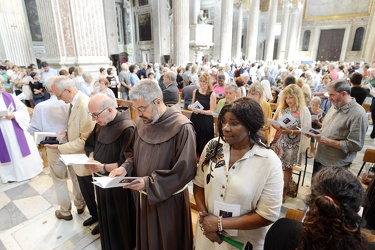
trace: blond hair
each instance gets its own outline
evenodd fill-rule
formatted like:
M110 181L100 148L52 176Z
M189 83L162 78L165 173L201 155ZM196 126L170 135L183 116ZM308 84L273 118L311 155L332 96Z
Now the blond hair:
M283 110L284 110L289 107L288 106L285 100L286 96L288 94L294 97L295 99L295 105L292 110L293 111L297 111L301 110L302 107L306 106L305 101L304 95L301 89L296 84L292 84L288 86L283 90L280 102L280 109Z

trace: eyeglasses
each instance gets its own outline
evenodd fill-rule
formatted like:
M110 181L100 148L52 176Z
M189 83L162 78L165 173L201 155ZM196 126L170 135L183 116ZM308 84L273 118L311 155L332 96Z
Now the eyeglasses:
M148 104L149 105L137 107L132 106L133 109L137 110L142 113L145 112L148 107L152 104L154 104L154 101L159 98L155 98L155 99Z
M65 89L60 93L61 94L56 96L57 98L61 98L62 94L67 90Z
M100 114L104 112L104 111L108 109L108 107L105 108L100 112L96 114L92 113L89 113L90 117L91 115L93 119L96 120L99 118Z

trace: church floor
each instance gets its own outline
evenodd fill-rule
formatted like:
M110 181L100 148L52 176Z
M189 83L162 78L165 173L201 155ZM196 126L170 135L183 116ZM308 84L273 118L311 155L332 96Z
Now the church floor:
M90 233L96 224L89 227L82 226L83 221L90 217L86 208L84 214L78 215L74 206L72 210L73 220L69 221L59 220L55 217L54 212L58 207L56 203L55 193L52 181L49 175L49 169L47 166L40 175L28 181L17 183L4 184L0 183L0 250L5 249L15 250L20 249L100 249L100 240L99 235L94 236ZM304 199L308 193L311 181L312 164L313 160L309 158L304 185L300 186L297 198L288 198L283 205L280 217L284 217L287 209L290 208L305 210ZM357 154L357 156L350 169L355 174L357 174L362 164L363 154L367 148L375 148L375 141L369 138L369 131L366 136L366 141L363 150ZM193 223L195 226L197 218L197 212L193 209L192 214ZM73 189L70 181L68 181L69 190ZM188 188L192 193L192 184ZM293 175L293 177L297 182L297 176ZM372 132L372 125L368 130ZM368 171L364 168L363 172Z

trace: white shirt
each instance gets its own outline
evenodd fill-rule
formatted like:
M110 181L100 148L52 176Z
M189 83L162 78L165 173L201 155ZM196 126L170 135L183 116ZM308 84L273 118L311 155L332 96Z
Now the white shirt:
M66 104L63 100L58 100L55 95L51 95L50 99L46 100L47 101L42 102L35 106L30 125L29 123L28 131L32 134L35 132L57 132L64 131L67 129L69 110L69 104Z

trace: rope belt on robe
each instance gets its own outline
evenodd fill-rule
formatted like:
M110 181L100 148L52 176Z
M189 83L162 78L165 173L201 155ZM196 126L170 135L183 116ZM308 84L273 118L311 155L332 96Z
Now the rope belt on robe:
M11 119L12 123L21 152L23 156L24 157L31 154L29 147L27 143L26 138L24 132L15 119ZM1 130L0 128L0 162L2 163L6 163L11 161L9 153ZM2 94L5 103L7 108L12 103L15 109L17 107L16 106L11 94L4 92Z

